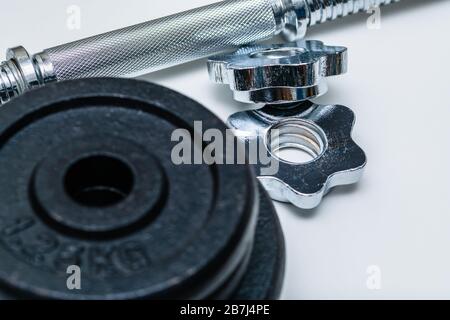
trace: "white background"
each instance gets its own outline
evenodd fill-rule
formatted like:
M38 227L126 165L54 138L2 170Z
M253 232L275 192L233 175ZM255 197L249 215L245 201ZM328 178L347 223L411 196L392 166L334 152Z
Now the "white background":
M346 187L333 191L315 211L303 211L284 204L276 204L284 228L287 246L287 271L283 299L315 299L450 298L450 197L448 184L450 179L450 91L448 77L450 70L450 2L443 0L404 0L400 3L383 8L381 14L381 29L372 30L367 27L368 14L362 14L310 29L308 38L321 40L330 45L342 45L349 48L349 74L330 80L330 93L316 100L322 103L342 104L352 108L358 116L353 138L367 151L369 161L364 180L355 187ZM1 0L2 8L0 49L2 53L9 47L22 44L33 53L51 46L209 3L215 0L94 0L44 0L40 1L18 0L11 1ZM148 75L143 78L175 89L199 101L225 120L231 114L249 106L233 102L229 89L209 83L204 60ZM81 27L78 31L67 28L67 7L77 5L81 10ZM381 288L372 291L367 285L372 266L379 272Z

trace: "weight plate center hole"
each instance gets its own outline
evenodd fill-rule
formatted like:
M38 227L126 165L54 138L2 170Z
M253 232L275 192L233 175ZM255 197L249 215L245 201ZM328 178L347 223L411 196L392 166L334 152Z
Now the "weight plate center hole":
M266 144L272 155L280 161L293 164L304 164L312 162L319 158L325 151L327 147L327 141L326 136L322 129L313 123L299 119L289 119L281 122L271 127L268 131L266 139Z
M96 155L87 157L79 160L72 164L67 171L64 180L65 190L70 197L79 204L88 207L108 207L116 204L122 201L131 193L134 183L134 177L132 169L123 161L114 157L103 155Z

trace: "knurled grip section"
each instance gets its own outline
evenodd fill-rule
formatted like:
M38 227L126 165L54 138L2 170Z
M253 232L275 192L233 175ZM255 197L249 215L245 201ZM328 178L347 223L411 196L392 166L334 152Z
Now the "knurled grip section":
M273 10L270 0L229 0L129 27L66 44L45 50L53 64L57 80L64 80L85 77L116 76L135 76L174 65L205 57L224 50L244 44L272 37L276 30L276 24Z

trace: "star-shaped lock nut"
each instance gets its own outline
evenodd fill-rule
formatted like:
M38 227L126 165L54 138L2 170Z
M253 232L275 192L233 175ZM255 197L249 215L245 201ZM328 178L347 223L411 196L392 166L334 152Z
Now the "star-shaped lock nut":
M347 51L346 47L328 46L319 41L304 41L275 45L252 45L241 48L234 53L212 57L208 61L208 69L211 80L216 83L229 85L233 92L235 100L246 103L266 103L275 104L306 100L325 94L328 89L326 81L326 77L344 74L347 70Z
M366 163L366 156L364 152L354 141L351 136L352 131L355 120L355 114L349 108L339 105L320 105L307 101L286 106L269 105L261 109L236 113L228 119L228 124L243 137L249 150L256 150L248 145L252 144L262 146L270 161L263 161L259 155L254 163L259 178L273 199L284 202L289 202L302 209L311 209L317 207L324 197L333 187L351 184L358 182L362 176ZM311 157L306 161L296 162L291 159L287 160L281 157L280 152L286 149L294 149L301 150Z

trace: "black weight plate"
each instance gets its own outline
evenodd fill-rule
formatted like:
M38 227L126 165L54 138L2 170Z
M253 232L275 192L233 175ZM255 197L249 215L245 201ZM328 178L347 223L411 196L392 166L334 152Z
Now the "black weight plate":
M226 127L218 118L197 103L169 89L135 80L105 79L90 79L57 83L28 93L12 101L0 109L0 283L17 294L43 298L72 299L197 298L207 297L227 280L248 251L248 238L252 236L256 223L254 207L257 183L249 166L215 165L175 165L171 160L171 152L175 143L170 141L174 129L183 128L192 134L194 121L202 121L203 129L220 129L224 134ZM66 285L67 267L72 264L81 266L82 289L69 291Z
M251 256L246 273L242 279L237 289L234 293L231 298L237 300L268 300L278 299L280 295L283 283L285 270L285 244L282 229L276 212L270 197L262 186L260 186L260 208L255 238Z

